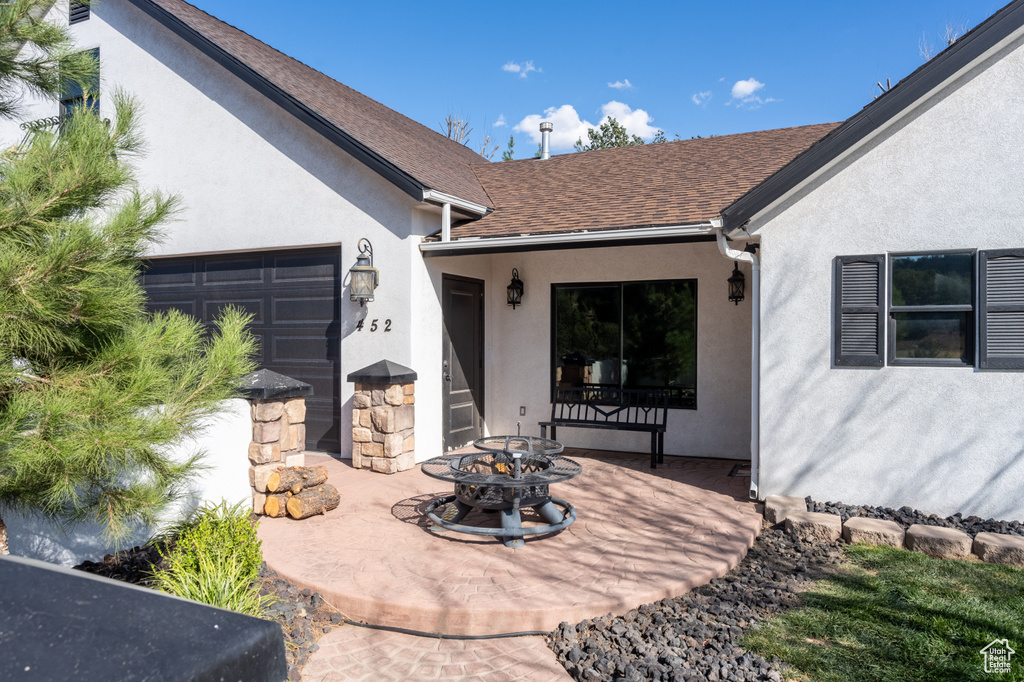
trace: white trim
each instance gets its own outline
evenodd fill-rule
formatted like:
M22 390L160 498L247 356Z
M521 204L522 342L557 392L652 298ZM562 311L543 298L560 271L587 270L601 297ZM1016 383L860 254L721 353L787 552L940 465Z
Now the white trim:
M436 202L442 204L447 204L466 211L480 215L486 215L490 210L486 206L458 198L458 197L433 190L424 190L422 200Z
M960 69L884 123L873 130L850 147L821 167L781 196L751 216L747 222L752 222L789 199L817 179L900 121L953 82L1019 38L1024 35L1024 25L991 47L986 51Z
M695 224L674 226L600 231L527 235L489 238L471 237L450 241L426 242L420 243L420 250L427 253L434 251L467 251L491 248L552 245L574 243L595 243L598 247L603 241L636 240L665 237L710 236L716 234L712 222L702 222Z

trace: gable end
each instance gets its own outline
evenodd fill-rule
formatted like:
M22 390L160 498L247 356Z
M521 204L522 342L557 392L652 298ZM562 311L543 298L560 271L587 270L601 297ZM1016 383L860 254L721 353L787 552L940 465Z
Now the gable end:
M426 188L411 176L374 152L337 126L331 123L297 99L273 84L225 50L163 8L148 0L128 0L134 5L272 101L378 174L418 201L422 201Z

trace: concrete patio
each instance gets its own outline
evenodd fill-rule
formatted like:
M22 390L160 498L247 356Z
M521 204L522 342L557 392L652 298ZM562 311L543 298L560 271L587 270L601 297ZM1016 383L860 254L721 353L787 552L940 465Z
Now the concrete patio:
M524 548L509 549L496 539L454 533L432 534L423 512L429 501L452 490L416 469L389 476L358 469L329 457L309 456L306 464L326 464L330 481L341 493L341 506L325 515L300 521L264 518L260 530L265 561L275 572L299 586L316 590L351 620L447 635L483 635L552 629L562 622L626 611L641 604L681 594L727 572L741 560L760 528L761 517L746 496L748 478L727 476L735 461L670 457L654 471L644 455L566 449L564 454L582 463L583 475L552 487L552 493L575 504L579 520L560 534L528 537Z

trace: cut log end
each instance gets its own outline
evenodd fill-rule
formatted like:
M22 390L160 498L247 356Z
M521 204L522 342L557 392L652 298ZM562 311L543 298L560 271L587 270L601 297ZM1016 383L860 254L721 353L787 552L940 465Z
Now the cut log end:
M285 516L287 512L286 509L287 500L291 497L291 492L282 494L268 495L264 505L264 514L273 517L278 517Z
M309 488L289 498L286 505L288 515L296 519L301 519L318 514L323 514L338 507L340 500L340 495L335 487L329 484L325 484L315 488Z

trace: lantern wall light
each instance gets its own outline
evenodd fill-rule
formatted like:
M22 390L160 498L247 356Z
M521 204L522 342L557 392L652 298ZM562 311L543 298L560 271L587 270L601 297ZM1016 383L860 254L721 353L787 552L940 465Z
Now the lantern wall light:
M507 304L515 309L517 305L521 305L524 292L524 287L523 283L519 278L519 274L517 269L513 267L512 274L512 278L510 283L507 287Z
M373 267L373 252L371 243L363 237L358 243L359 254L354 265L350 269L350 300L359 302L360 306L374 300L374 290L379 284L379 271Z
M738 267L738 262L734 262L734 269L731 276L728 279L728 300L738 306L740 302L744 300L745 277Z

